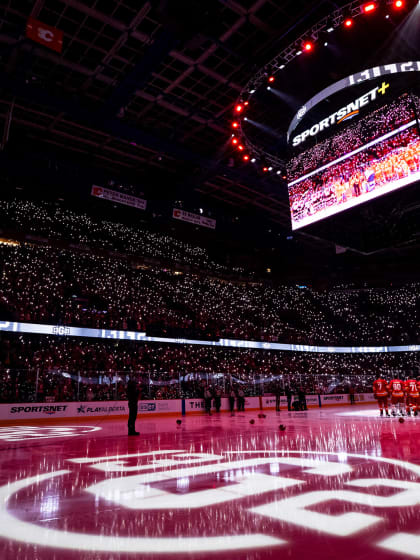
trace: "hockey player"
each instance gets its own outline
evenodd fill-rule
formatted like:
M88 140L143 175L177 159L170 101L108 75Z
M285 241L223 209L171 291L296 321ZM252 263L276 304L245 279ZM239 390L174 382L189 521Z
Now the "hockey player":
M409 417L412 411L415 416L417 416L419 407L419 388L418 383L419 383L416 379L408 378L404 383L404 387L406 395L406 412Z
M395 416L397 415L397 409L401 416L405 416L403 411L404 407L404 382L400 379L394 379L389 382L388 390L391 395L392 414Z
M380 416L382 417L385 409L386 414L389 418L388 403L388 397L389 395L387 387L387 382L383 378L379 377L378 379L374 381L373 385L373 389L374 395L377 400L380 412Z

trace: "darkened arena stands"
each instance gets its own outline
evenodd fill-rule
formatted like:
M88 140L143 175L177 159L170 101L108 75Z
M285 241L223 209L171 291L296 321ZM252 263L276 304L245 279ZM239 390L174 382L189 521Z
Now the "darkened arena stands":
M420 3L414 0L276 2L272 0L152 1L116 0L17 0L0 5L0 558L6 560L163 560L268 560L273 558L343 560L420 558L420 234Z

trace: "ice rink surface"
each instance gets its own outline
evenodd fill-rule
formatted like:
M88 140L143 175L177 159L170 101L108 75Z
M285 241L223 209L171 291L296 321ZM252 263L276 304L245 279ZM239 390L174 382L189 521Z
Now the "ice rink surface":
M305 412L266 412L266 418L258 418L258 412L245 412L232 417L228 414L187 416L179 426L175 417L138 419L137 428L142 435L128 438L125 419L101 420L84 418L83 424L78 422L0 426L0 559L5 560L86 560L147 558L236 559L375 559L389 560L420 558L420 418L380 418L376 407L364 406L315 409Z

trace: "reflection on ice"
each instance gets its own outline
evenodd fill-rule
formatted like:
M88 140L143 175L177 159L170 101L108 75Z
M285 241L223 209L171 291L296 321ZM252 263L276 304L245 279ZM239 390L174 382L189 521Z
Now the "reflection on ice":
M249 423L250 415L186 418L184 431L176 430L174 419L161 419L140 429L142 436L135 441L121 437L122 423L104 422L98 431L71 438L62 430L63 437L35 446L16 443L0 443L1 457L0 548L2 560L63 557L69 560L95 560L100 557L120 559L123 553L153 554L157 560L188 552L193 560L198 552L203 558L210 553L217 559L237 554L241 560L271 560L281 554L292 560L309 556L315 560L336 560L338 552L342 560L382 556L392 551L393 558L419 557L418 526L420 495L420 453L419 446L420 418L410 418L403 425L394 419L379 419L376 408L356 407L351 411L336 408L308 412L306 416L280 413L286 431L278 430L279 419L274 412L252 427Z

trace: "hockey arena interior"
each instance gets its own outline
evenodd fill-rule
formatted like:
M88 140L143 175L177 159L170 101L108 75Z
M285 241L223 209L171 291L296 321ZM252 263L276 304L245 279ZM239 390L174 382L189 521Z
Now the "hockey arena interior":
M420 557L420 7L418 0L330 1L254 0L5 0L0 9L0 560L270 560L279 559L407 560Z

